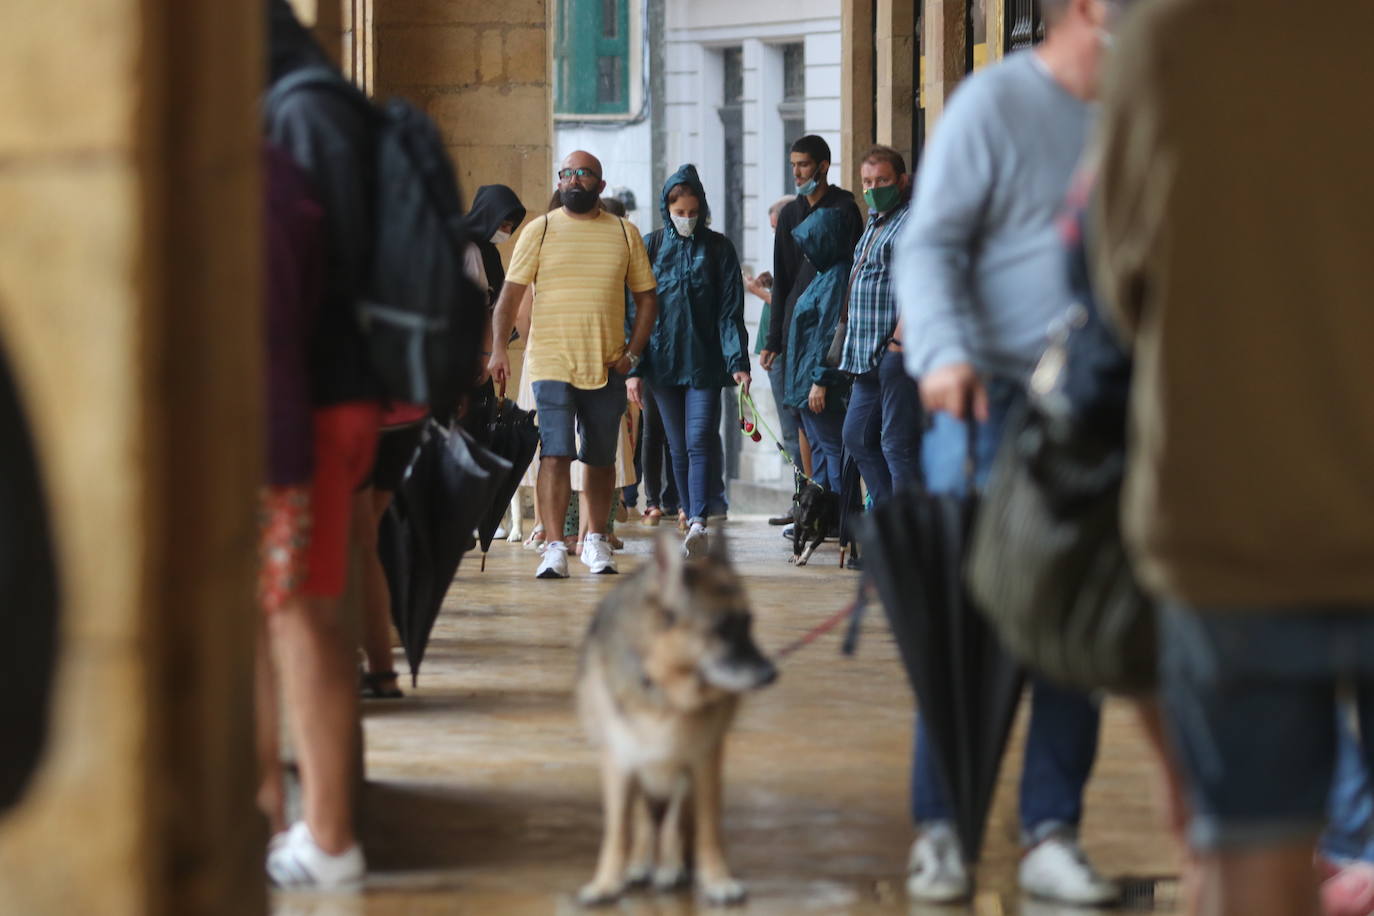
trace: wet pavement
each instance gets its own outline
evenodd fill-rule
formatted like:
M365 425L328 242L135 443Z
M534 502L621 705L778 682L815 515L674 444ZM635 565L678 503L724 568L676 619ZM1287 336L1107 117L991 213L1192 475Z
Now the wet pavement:
M371 875L362 895L280 894L274 899L275 916L396 916L431 913L530 916L579 912L574 894L592 873L601 827L596 757L575 716L571 693L580 641L594 606L616 579L592 576L573 558L570 581L537 581L535 553L495 543L483 574L474 553L465 560L437 625L416 689L400 700L364 704L368 779L364 818ZM913 701L880 609L872 608L855 658L839 654L843 627L825 635L782 662L779 682L747 700L727 746L725 834L731 868L751 893L740 914L930 914L1058 916L1091 912L1022 901L1014 891L1017 855L1015 801L1024 713L1018 722L993 809L976 899L968 907L918 907L906 902L901 881L912 834L906 807ZM1108 702L1098 765L1088 792L1083 844L1104 873L1135 880L1146 897L1150 879L1161 878L1161 904L1171 896L1178 854L1155 813L1155 777L1128 708ZM746 575L760 644L770 653L798 638L854 599L859 574L838 568L838 549L827 543L804 569L786 563L790 548L761 518L729 522L732 553ZM602 912L651 916L716 912L682 894L636 893ZM624 572L647 557L653 530L633 523L617 527L628 544L619 557Z

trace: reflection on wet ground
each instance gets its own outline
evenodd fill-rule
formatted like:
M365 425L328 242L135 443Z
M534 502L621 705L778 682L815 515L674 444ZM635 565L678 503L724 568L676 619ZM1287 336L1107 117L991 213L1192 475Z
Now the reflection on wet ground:
M482 574L474 557L464 563L440 617L417 687L403 700L365 704L368 781L364 814L371 876L361 896L278 894L275 916L417 916L430 913L530 916L579 912L573 895L592 872L601 826L596 758L577 721L570 696L579 643L594 605L616 580L590 576L574 558L570 581L535 581L535 554L498 542ZM829 633L785 661L780 682L747 701L730 741L726 771L726 839L732 868L751 894L739 913L760 916L791 914L1045 915L1092 913L1020 899L1015 892L1017 779L1024 720L1018 724L993 808L977 897L965 907L920 907L907 904L901 880L912 835L907 810L913 700L879 609L873 609L854 659L838 654L842 630ZM1178 854L1153 812L1154 778L1128 709L1109 703L1098 766L1089 793L1083 843L1100 867L1113 876L1169 877L1155 895L1161 903L1173 898ZM827 543L804 569L787 565L788 545L760 520L729 522L732 552L748 580L759 644L773 651L805 633L854 598L859 574L837 568L838 550ZM690 895L631 894L606 912L643 916L688 916L699 911ZM628 547L619 557L623 572L648 555L652 528L617 526Z

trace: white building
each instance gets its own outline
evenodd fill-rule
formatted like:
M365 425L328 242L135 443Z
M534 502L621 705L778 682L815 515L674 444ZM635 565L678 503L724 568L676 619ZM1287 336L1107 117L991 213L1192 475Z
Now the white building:
M696 164L711 203L714 228L732 238L746 273L772 271L772 235L766 210L780 197L794 192L787 156L792 141L805 134L819 134L832 146L832 176L843 175L840 153L841 22L839 0L558 0L558 10L572 25L560 23L555 48L555 79L578 83L583 93L579 112L562 110L574 106L571 92L556 92L556 146L559 159L575 149L588 149L601 159L610 189L628 188L637 204L630 217L645 231L657 226L661 181L684 162ZM727 465L741 481L790 490L792 474L772 447L745 442L735 462L727 455ZM776 430L766 376L756 369L755 398ZM746 322L754 345L764 304L746 294ZM620 46L628 58L615 66L613 32L624 37ZM739 437L727 413L727 453ZM589 85L594 84L602 105L591 103ZM593 40L578 30L595 32L596 50L591 50ZM661 73L653 74L651 63L661 63ZM606 26L620 16L621 27Z

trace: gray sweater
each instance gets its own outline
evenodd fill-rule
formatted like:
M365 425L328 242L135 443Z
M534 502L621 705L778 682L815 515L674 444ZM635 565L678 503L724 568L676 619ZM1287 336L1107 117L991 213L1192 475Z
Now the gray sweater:
M907 369L914 376L957 362L971 362L980 373L1025 380L1044 348L1049 325L1068 305L1065 258L1055 222L1086 140L1093 109L1057 84L1029 50L972 75L957 89L926 148L917 179L911 215L896 245L896 277Z

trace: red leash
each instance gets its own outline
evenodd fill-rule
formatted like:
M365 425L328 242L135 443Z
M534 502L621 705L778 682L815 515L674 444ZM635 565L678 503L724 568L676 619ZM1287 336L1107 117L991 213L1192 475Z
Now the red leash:
M809 644L819 637L837 626L856 611L860 604L860 599L856 599L795 641L785 646L775 654L775 659L781 660Z

